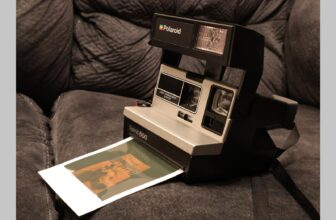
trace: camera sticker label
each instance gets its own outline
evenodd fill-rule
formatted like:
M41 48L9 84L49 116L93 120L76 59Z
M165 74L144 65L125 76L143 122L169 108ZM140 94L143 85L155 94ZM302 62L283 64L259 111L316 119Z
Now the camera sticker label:
M164 99L177 105L179 102L180 98L177 96L171 94L163 90L159 89L157 89L157 91L156 95Z

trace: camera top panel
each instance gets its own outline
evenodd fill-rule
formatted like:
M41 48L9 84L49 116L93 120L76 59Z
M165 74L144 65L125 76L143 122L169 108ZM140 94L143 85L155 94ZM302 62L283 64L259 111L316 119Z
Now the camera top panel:
M174 16L170 15L156 13L154 14L150 44L174 52L187 55L208 61L214 62L226 66L230 66L240 68L248 68L248 63L254 59L253 53L255 52L256 47L263 48L263 37L256 32L235 24L211 21L205 21L205 20ZM251 59L248 61L245 59Z

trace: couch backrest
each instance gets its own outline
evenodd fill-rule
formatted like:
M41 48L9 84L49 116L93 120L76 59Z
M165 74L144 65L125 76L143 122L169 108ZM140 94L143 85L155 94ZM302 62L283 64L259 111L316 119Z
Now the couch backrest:
M287 79L289 96L292 98L301 102L319 107L320 101L320 1L316 0L296 0L291 13L288 25L285 46L285 58L287 69Z
M71 77L71 54L73 38L72 39L73 21L73 5L71 1L57 0L18 0L16 13L17 19L17 91L26 94L32 98L45 110L49 109L55 99L60 93L69 89Z
M263 34L266 40L265 49L264 75L258 89L259 93L269 95L274 93L285 96L296 93L287 87L294 83L287 84L286 63L290 63L291 57L285 58L284 47L288 21L293 1L285 0L256 0L252 1L230 0L202 0L178 1L162 0L158 1L150 0L73 0L73 6L71 1L55 0L46 0L42 2L35 0L26 1L18 0L17 18L18 91L26 93L37 101L42 107L51 105L55 96L68 89L83 89L106 92L139 98L147 98L151 96L158 72L161 53L160 49L148 45L151 19L154 12L161 12L179 15L199 17L242 24ZM196 69L204 65L197 61L184 59L182 65L193 65ZM295 56L288 46L287 53ZM291 36L287 36L287 42L291 40ZM293 76L295 70L290 70Z
M97 89L103 91L142 98L150 96L157 76L161 54L160 50L148 45L152 16L154 12L161 12L179 15L200 17L217 20L226 21L242 24L260 32L266 37L265 56L265 74L259 88L259 92L268 94L275 93L282 95L287 95L284 61L284 54L283 47L286 30L286 26L290 10L291 2L283 0L227 1L220 0L214 1L207 0L175 1L164 0L160 1L136 0L115 0L111 1L101 0L94 1L84 0L74 0L78 12L75 16L74 29L74 37L77 41L73 51L73 69L74 79L71 88ZM201 66L201 63L193 62L192 65Z

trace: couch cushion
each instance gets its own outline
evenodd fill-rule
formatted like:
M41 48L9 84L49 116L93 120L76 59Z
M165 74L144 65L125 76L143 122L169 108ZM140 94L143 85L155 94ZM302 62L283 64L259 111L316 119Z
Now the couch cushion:
M108 94L94 92L90 92L82 90L77 90L64 93L57 99L53 108L53 114L50 125L51 129L52 142L55 153L55 159L57 164L73 158L74 157L82 155L83 153L92 151L108 145L121 139L122 135L123 121L123 117L122 113L124 106L135 104L136 99L125 98Z
M191 218L195 216L202 218L211 217L215 218L224 215L234 218L252 218L252 208L250 187L250 183L249 179L244 179L236 182L234 185L223 182L190 186L176 180L139 192L107 206L96 212L89 214L94 219L100 219L107 215L110 219L119 218L130 218L157 219L161 217L170 218ZM54 107L54 116L51 120L53 146L56 152L56 162L60 163L65 161L111 144L122 139L123 123L123 118L122 111L124 106L134 104L135 100L101 93L81 91L72 91L62 95ZM75 218L74 213L64 206L63 215L66 219Z
M47 124L49 120L43 115L40 108L30 99L22 94L18 94L16 98L17 111L16 114L16 140L17 144L16 149L16 173L17 177L16 184L16 207L17 219L57 219L57 213L54 208L53 195L39 176L37 172L40 170L45 169L53 165L53 157L51 151L49 131Z
M72 1L54 0L18 0L16 13L17 25L17 91L26 94L31 97L45 110L50 110L55 98L63 91L69 88L70 72L73 23L73 12Z
M148 45L150 34L151 20L154 12L162 12L176 15L198 17L223 21L239 23L257 31L265 36L265 52L264 75L259 87L258 92L263 94L270 95L274 93L281 95L287 95L287 88L285 71L283 59L283 45L287 22L291 7L291 1L281 0L269 1L265 0L243 1L196 0L188 1L152 1L134 0L130 1L118 0L99 0L95 1L83 0L75 0L76 14L74 25L74 33L75 43L73 47L73 70L74 76L70 87L74 89L82 89L107 92L140 98L147 98L152 94L159 68L161 53L159 49ZM199 61L182 60L181 66L187 66L191 69L201 70L204 64Z
M304 105L300 105L296 119L297 126L300 133L300 138L298 143L286 151L279 159L299 188L312 203L317 210L319 210L320 204L320 111L316 108ZM253 177L253 181L258 182L263 188L260 192L259 197L264 198L265 209L269 214L269 219L288 219L288 216L294 216L291 219L304 219L308 218L297 203L284 189L275 179L271 174L261 176ZM282 142L283 144L288 134L288 131L282 130L277 130L270 132L275 142L280 146Z
M296 0L289 20L288 29L286 37L285 48L288 82L289 95L293 98L300 102L316 106L319 106L320 102L320 1L310 0L309 1L303 0Z
M220 219L224 218L233 219L251 219L266 216L277 218L297 218L306 217L305 214L292 198L271 175L266 174L261 176L251 178L247 177L229 182L219 181L220 182L186 185L178 178L131 195L106 206L93 213L87 214L94 219L99 219L108 216L112 218L138 218L149 219L172 218L198 218L202 219L209 218ZM60 163L108 145L122 139L123 123L122 111L124 106L133 104L134 100L101 93L82 91L74 91L62 94L54 108L54 116L51 120L53 145L56 152L56 161ZM318 166L319 158L319 148L318 139L319 125L318 110L301 105L298 117L298 126L302 133L302 138L298 144L283 155L283 162L295 180L316 206L318 206L319 192L318 188L319 172ZM76 219L75 214L61 202L64 207L62 215L67 219ZM284 139L284 135L282 131L273 134L278 141Z
M124 20L109 15L104 13L82 13L81 16L75 16L75 22L74 33L76 40L73 46L73 53L72 64L74 76L71 86L71 88L92 90L105 92L127 96L132 96L138 98L147 98L151 96L152 90L155 85L161 54L159 48L150 47L148 44L150 37L149 29L138 26Z

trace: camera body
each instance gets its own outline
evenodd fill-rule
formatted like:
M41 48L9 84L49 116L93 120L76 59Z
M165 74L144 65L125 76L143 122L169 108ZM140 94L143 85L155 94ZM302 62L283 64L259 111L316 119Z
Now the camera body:
M237 90L210 79L204 79L201 81L192 80L187 78L187 72L162 64L160 70L158 81L156 85L153 99L150 107L126 107L123 115L127 118L151 131L167 141L171 143L191 156L200 155L217 155L221 153L222 147L228 132L230 128L231 122L230 116L233 108ZM225 103L221 106L217 106L221 102Z
M163 48L160 70L151 105L129 106L124 108L124 137L132 136L144 145L184 170L184 177L186 181L203 181L227 178L239 175L259 173L268 169L273 158L281 154L281 150L276 147L266 130L277 128L293 129L295 116L297 109L297 103L284 97L276 96L268 98L257 95L256 90L262 74L263 62L264 37L257 33L238 25L221 23L161 14L154 14L150 44ZM182 55L186 55L206 61L204 73L196 73L178 68ZM237 68L243 70L243 75L237 83L231 83L225 80L226 68Z

